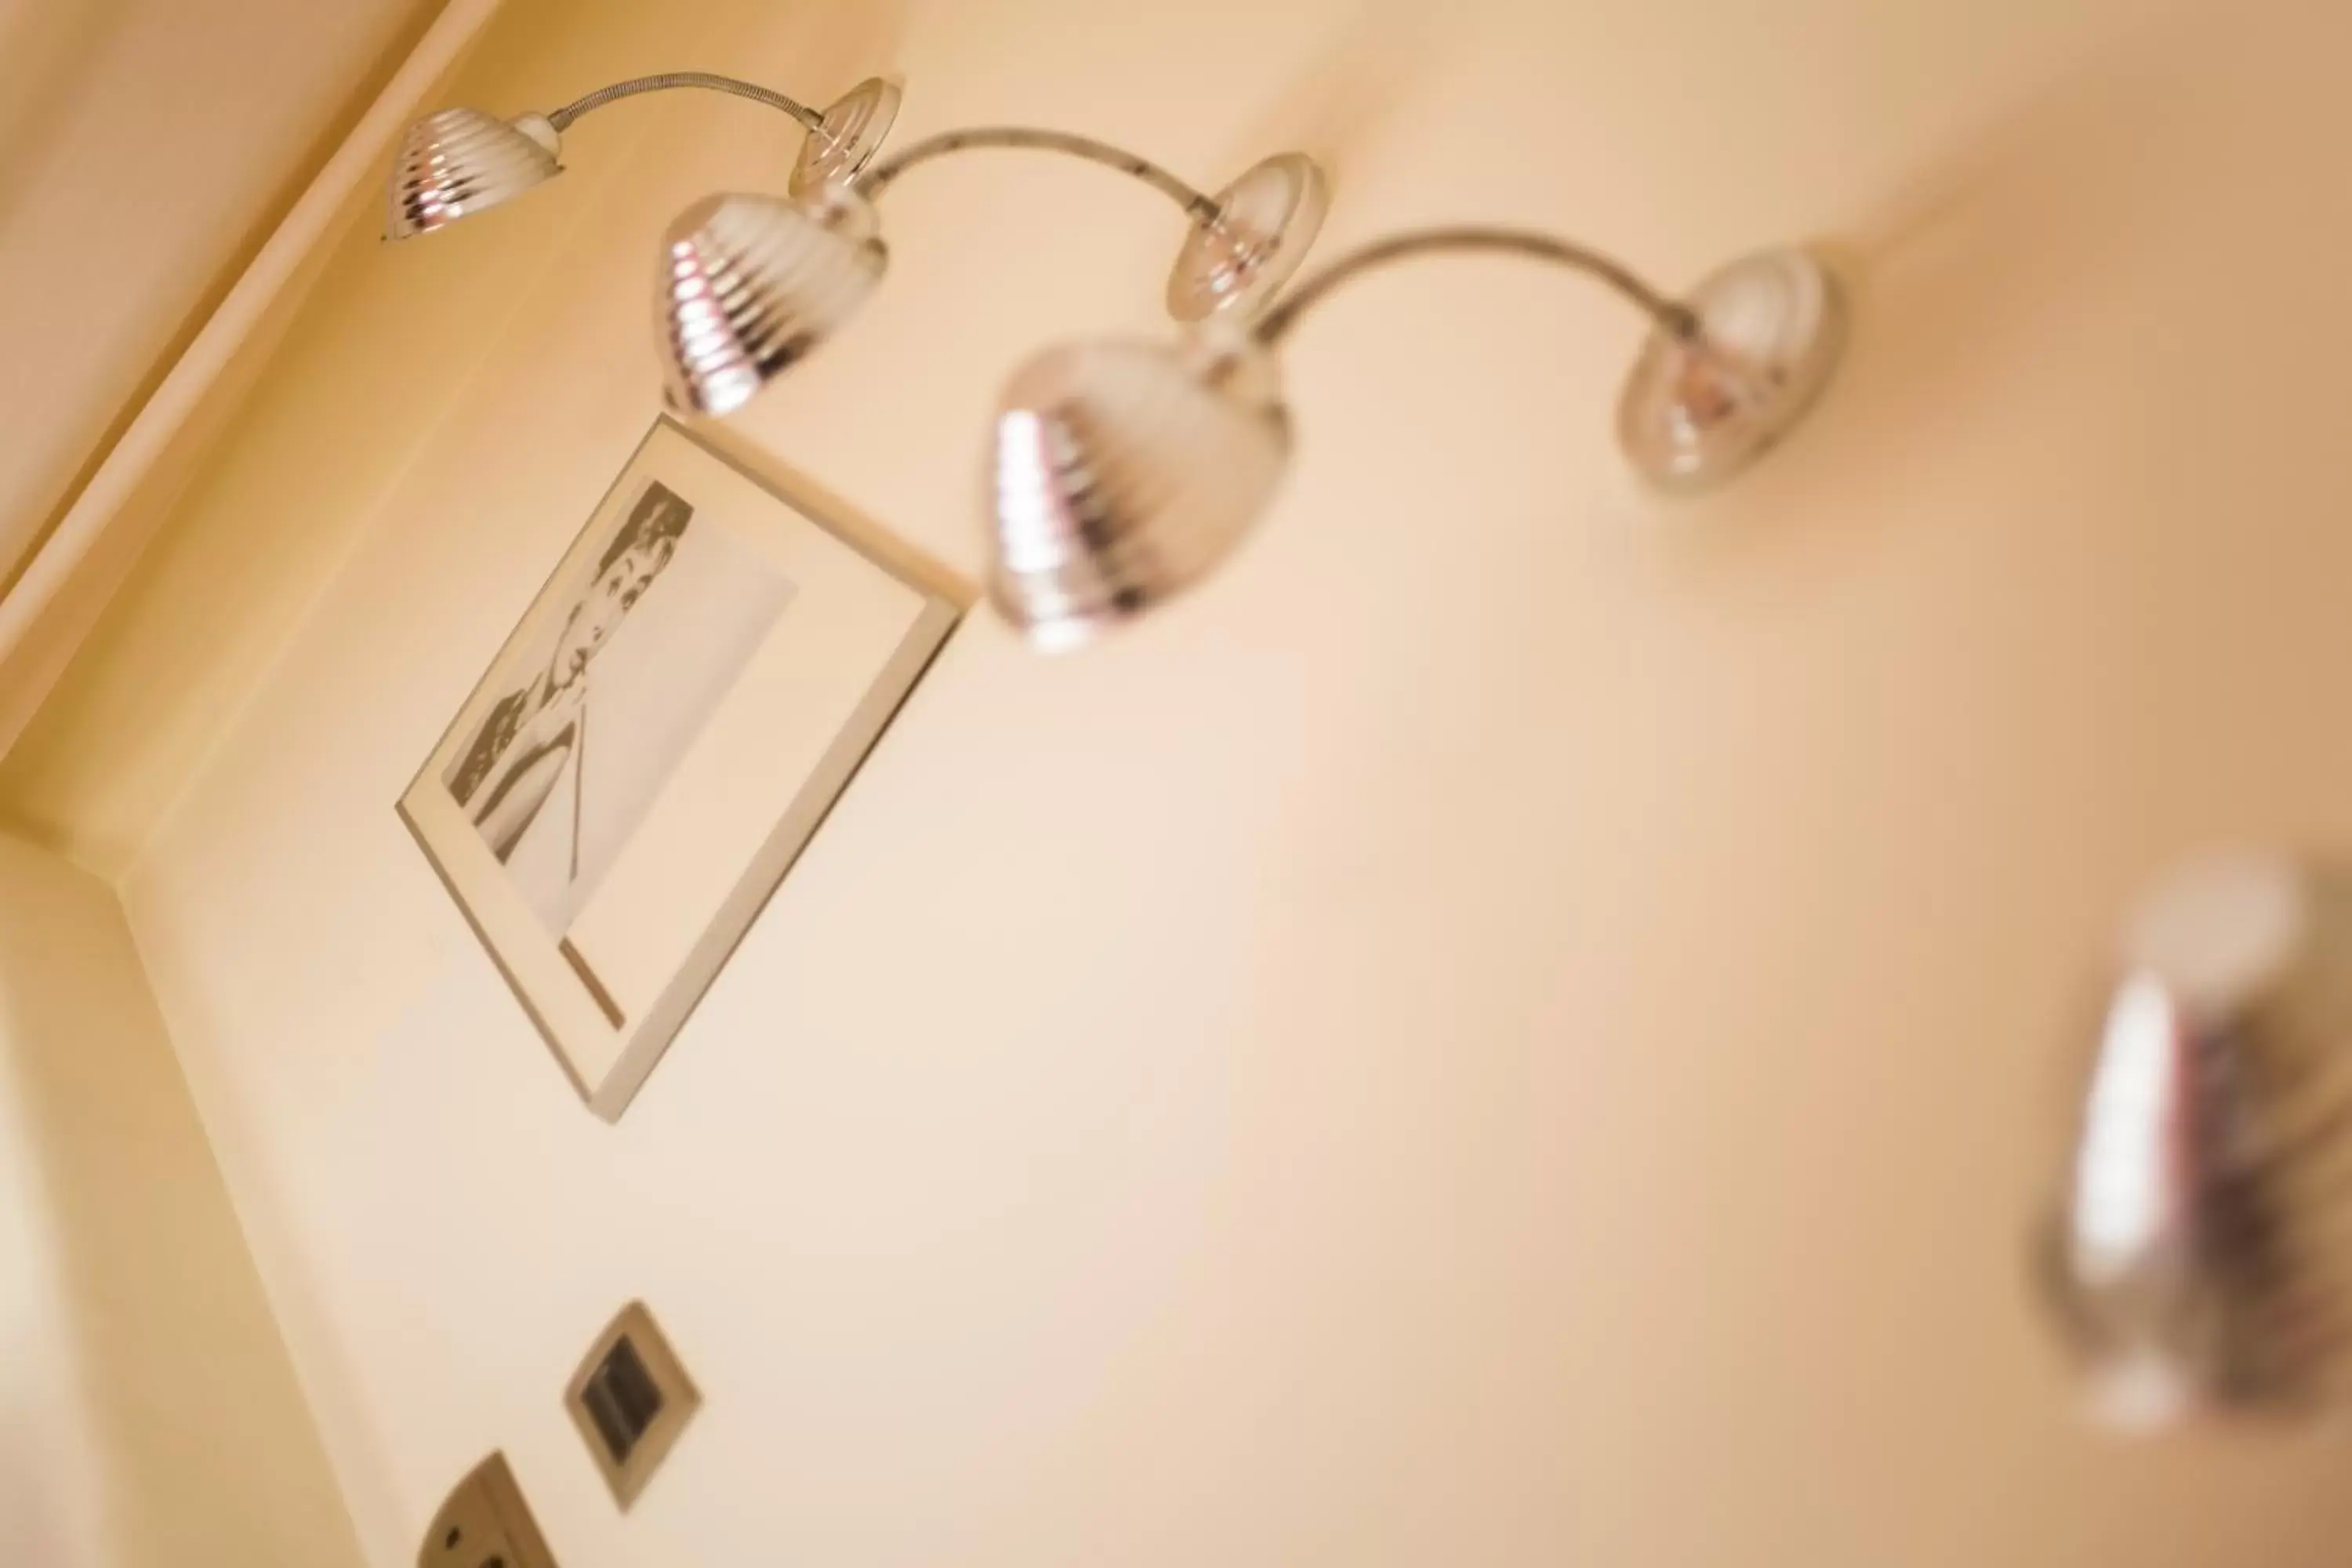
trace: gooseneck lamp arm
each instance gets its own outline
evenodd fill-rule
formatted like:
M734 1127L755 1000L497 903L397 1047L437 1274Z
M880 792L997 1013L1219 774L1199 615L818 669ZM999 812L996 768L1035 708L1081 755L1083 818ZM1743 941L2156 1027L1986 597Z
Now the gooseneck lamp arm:
M640 76L602 87L553 110L503 117L465 106L446 107L413 122L403 135L387 180L386 239L409 239L502 205L561 174L562 134L575 121L609 103L648 93L688 88L715 91L781 110L806 130L792 172L789 188L798 196L854 177L874 156L893 122L900 95L896 85L877 78L860 82L820 112L773 89L713 72L682 71Z
M999 148L1045 150L1073 156L1126 173L1165 195L1198 224L1214 227L1224 214L1217 202L1169 171L1143 158L1097 140L1068 132L1018 127L982 127L946 132L920 141L874 165L853 183L858 194L871 201L913 166L967 149Z
M631 79L596 89L547 114L548 123L559 132L566 130L580 118L615 100L648 93L688 88L713 90L751 100L782 110L815 133L829 133L824 115L783 94L754 83L708 72L672 72Z
M954 153L991 148L1050 152L1118 171L1152 188L1176 205L1188 219L1166 287L1167 310L1178 321L1195 321L1220 311L1252 311L1292 276L1321 221L1325 180L1306 155L1286 152L1261 160L1213 196L1150 161L1086 135L1024 127L985 126L949 131L874 161L836 157L806 189L796 179L792 201L746 194L709 196L680 213L666 235L656 289L667 395L673 406L718 416L731 412L838 331L885 273L889 255L880 237L879 197L910 170Z
M1299 321L1347 280L1392 260L1444 250L1502 254L1546 261L1591 277L1638 308L1651 325L1618 399L1618 444L1635 470L1660 489L1691 490L1721 482L1757 458L1800 422L1834 371L1843 337L1841 293L1830 272L1802 249L1771 249L1735 259L1679 297L1666 296L1611 258L1551 236L1515 227L1468 226L1416 230L1374 242L1307 276L1243 332L1200 334L1171 346L1116 341L1059 345L1032 358L1007 384L994 428L992 605L1036 647L1072 647L1187 589L1214 571L1269 505L1293 447L1295 425L1282 397L1278 347Z
M1370 244L1331 263L1299 284L1259 321L1255 332L1268 346L1278 344L1303 315L1343 284L1366 272L1396 260L1433 252L1482 252L1513 254L1556 264L1590 275L1635 305L1652 319L1663 332L1689 343L1703 335L1698 317L1689 307L1656 290L1625 267L1600 252L1538 232L1490 226L1452 226L1412 231Z

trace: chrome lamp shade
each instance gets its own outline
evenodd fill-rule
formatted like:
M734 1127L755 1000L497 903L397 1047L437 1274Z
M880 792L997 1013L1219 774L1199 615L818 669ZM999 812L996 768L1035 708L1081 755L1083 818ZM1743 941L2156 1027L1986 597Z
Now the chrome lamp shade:
M2352 879L2278 858L2239 855L2194 863L2167 880L2127 924L2094 1040L2071 1152L2045 1235L2044 1274L2062 1320L2093 1378L2099 1413L2120 1424L2147 1428L2200 1415L2338 1414L2352 1394Z
M887 258L871 206L853 192L835 185L799 201L761 195L736 194L708 196L680 214L667 235L656 297L656 323L667 401L679 410L709 415L730 414L840 328L856 310L887 269Z
M452 107L413 123L404 137L389 183L385 238L403 239L438 230L461 218L497 206L561 173L558 135L544 116L526 115L509 122L473 109Z
M1290 426L1276 395L1274 366L1265 351L1245 337L1202 335L1177 345L1124 342L1079 343L1053 349L1030 361L1008 384L995 422L993 605L1032 644L1049 650L1074 647L1181 592L1212 572L1233 550L1267 504L1288 457Z

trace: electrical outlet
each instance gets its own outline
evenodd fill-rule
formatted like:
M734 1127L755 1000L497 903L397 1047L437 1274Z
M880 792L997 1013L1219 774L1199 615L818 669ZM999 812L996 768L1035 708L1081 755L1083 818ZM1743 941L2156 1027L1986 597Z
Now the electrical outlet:
M418 1568L557 1568L503 1455L495 1453L460 1483L436 1515L418 1550Z

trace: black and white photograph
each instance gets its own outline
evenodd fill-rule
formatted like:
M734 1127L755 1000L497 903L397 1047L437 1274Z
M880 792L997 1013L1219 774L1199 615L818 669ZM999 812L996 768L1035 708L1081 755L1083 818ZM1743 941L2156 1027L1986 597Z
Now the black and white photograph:
M609 1121L620 1115L772 897L961 616L969 595L888 537L779 468L757 475L666 417L656 421L520 616L401 801L400 813L470 929L583 1099Z
M793 587L716 523L696 526L694 505L659 481L648 481L549 636L492 675L509 687L446 773L446 785L552 937L561 938L787 601Z

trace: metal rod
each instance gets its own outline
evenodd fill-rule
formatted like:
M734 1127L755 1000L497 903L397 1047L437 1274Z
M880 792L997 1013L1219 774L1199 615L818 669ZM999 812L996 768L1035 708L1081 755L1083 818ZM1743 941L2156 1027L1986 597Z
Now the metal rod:
M826 128L823 114L777 91L736 79L705 72L675 72L635 78L599 89L546 115L551 125L560 132L584 115L617 100L646 93L686 88L704 89L742 98L784 111L814 132L825 133Z
M1255 330L1260 341L1269 345L1278 342L1305 313L1345 281L1388 262L1433 251L1480 251L1513 254L1562 265L1591 276L1635 304L1670 334L1691 341L1700 335L1700 321L1688 307L1655 290L1622 265L1597 252L1539 232L1485 226L1457 226L1412 231L1368 245L1329 264L1297 286L1262 319Z
M855 181L855 188L869 199L876 198L910 167L947 154L971 148L1037 149L1056 152L1108 166L1139 178L1177 203L1193 221L1214 229L1223 214L1213 199L1155 163L1099 141L1066 132L1016 127L983 127L941 133L915 143L867 170Z

